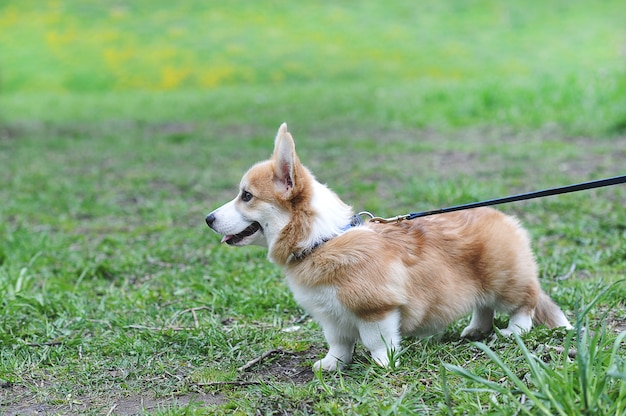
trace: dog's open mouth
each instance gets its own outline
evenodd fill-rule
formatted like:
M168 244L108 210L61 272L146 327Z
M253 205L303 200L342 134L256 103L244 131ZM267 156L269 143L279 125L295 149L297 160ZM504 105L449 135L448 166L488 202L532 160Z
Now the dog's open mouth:
M251 236L260 230L262 228L258 222L254 222L240 233L233 235L226 235L222 238L221 242L230 245L235 245L239 243L249 236Z

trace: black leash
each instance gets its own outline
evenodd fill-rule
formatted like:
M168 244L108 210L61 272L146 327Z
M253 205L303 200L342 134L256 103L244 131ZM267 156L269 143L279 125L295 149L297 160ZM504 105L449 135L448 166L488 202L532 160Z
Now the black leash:
M411 220L421 217L452 212L457 211L502 204L568 193L626 183L626 175L619 176L586 182L577 184L537 191L499 198L433 210L418 212L411 212L407 214L385 219L385 218L376 217L368 213L362 213L371 217L370 221L385 223L392 222L398 222L404 220Z

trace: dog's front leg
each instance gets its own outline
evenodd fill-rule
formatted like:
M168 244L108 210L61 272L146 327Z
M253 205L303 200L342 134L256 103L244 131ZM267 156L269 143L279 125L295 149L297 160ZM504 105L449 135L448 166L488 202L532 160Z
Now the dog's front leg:
M347 364L351 363L355 345L358 335L356 331L341 327L332 322L323 322L322 324L324 331L325 337L329 345L329 350L326 357L314 363L313 368L315 370L324 369L322 370L332 371L343 368Z
M401 338L399 329L400 327L400 311L394 310L381 320L377 321L362 321L359 325L359 332L361 340L366 348L368 348L374 361L382 367L387 367L392 359L399 350ZM394 364L397 365L400 363L396 360Z

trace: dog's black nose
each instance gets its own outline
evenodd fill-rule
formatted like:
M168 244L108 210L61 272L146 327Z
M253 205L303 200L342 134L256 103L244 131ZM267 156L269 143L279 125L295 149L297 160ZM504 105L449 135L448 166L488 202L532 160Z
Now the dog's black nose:
M206 222L209 227L212 227L212 225L215 220L215 216L212 212L211 214L207 215L205 219Z

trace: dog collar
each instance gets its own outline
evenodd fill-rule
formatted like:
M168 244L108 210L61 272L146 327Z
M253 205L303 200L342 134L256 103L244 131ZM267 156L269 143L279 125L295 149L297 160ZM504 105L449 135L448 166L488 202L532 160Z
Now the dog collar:
M334 237L324 239L307 248L300 252L296 252L292 253L293 259L300 261L306 257L312 252L319 247L325 243L329 241ZM354 215L349 223L340 230L342 234L350 229L363 225L363 221L360 215Z

